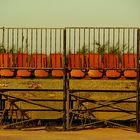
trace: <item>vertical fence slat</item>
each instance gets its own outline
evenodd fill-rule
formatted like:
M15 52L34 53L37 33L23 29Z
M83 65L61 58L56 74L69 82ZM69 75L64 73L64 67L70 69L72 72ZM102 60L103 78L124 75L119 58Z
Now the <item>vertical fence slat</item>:
M64 113L63 118L63 128L65 131L67 127L66 124L67 124L66 120L67 122L66 118L68 114L67 113L66 105L67 97L67 69L66 54L66 29L64 29L63 34L63 44L64 42L63 47L63 52L64 58L63 56L64 61L63 59L64 63L64 68L63 83L63 109Z
M139 132L140 132L140 86L139 88L140 80L140 29L138 29L137 32L137 92L136 107L136 131Z

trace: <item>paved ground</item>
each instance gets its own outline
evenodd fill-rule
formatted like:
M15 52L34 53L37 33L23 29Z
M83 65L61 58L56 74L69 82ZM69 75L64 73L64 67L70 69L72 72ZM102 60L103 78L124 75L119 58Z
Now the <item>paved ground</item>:
M98 128L100 129L90 130L73 131L65 132L60 131L58 132L50 132L43 130L31 131L7 130L0 130L0 140L140 140L140 133L138 133L130 131L123 130L115 128L111 129L112 128Z

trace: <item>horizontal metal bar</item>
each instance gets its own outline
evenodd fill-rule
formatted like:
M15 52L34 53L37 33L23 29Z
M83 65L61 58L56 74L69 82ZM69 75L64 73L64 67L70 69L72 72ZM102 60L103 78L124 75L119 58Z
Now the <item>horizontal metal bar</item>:
M126 92L133 93L137 91L135 90L99 90L101 89L97 90L92 90L82 89L84 90L78 89L69 89L70 94L71 93L78 92L116 92L123 93L121 92L126 93L128 93ZM51 91L55 91L53 92L57 91L61 91L60 92L64 90L62 89L10 89L6 88L4 89L0 89L0 92L15 91L47 91L45 92Z
M137 112L133 110L125 110L128 112L125 112L121 110L111 110L103 109L105 110L92 109L88 109L84 110L80 109L75 109L71 110L74 111L78 112L79 111L84 112L88 111L97 112L122 112L126 113L133 112ZM132 115L132 114L131 113L131 115ZM134 113L134 115L135 115L135 114Z
M74 109L73 108L72 113L75 112L81 111L82 112L90 111L95 112L121 112L126 113L126 112L125 112L118 110L98 110L94 109L96 110L89 109L85 110L79 109ZM55 111L52 109L21 109L21 111ZM128 114L130 112L137 112L133 110L129 111L127 111ZM12 109L12 111L20 111L17 109ZM57 109L57 111L63 111L63 109ZM5 109L8 111L10 111L10 109ZM133 115L135 115L134 113ZM82 114L82 113L81 112L81 114ZM131 115L132 115L132 114L131 113Z
M12 70L64 70L64 68L48 68L50 67L46 68L36 68L30 67L32 68L28 67L0 67L1 70L5 69ZM82 68L68 68L68 71L75 70L105 70L103 71L108 70L122 70L120 71L129 70L138 70L135 68L92 68L88 67L90 68L86 68L82 67L84 68L80 67Z
M28 67L0 67L0 69L6 69L10 70L8 69L13 70L64 70L64 68L34 68L30 67L32 68Z
M92 101L88 100L85 100L83 101L83 99L81 99L82 102L106 102L105 101L109 102L122 103L136 103L136 101L130 101L132 100L129 101L125 101L124 99L124 101L110 100L90 100ZM135 96L134 98L136 98ZM80 99L78 100L80 101ZM72 99L72 101L73 101L73 100ZM76 101L76 100L75 99L75 101Z
M70 26L72 27L68 26L70 27L59 28L53 27L0 27L0 29L139 29L139 27L92 27L82 26L80 27L76 26L78 27L74 27Z
M52 109L20 109L20 111L22 111L26 112L27 111L56 111ZM18 109L12 109L12 111L19 111ZM57 109L57 111L61 111L60 112L64 110L62 109ZM10 111L10 109L5 109L6 111Z
M5 89L0 89L0 92L7 92L7 91L42 91L43 92L44 91L44 92L48 92L51 91L51 92L56 92L56 91L62 92L63 91L63 89L13 89L11 88L11 89L8 89L8 88L7 89L5 88ZM1 93L0 94L1 94Z
M125 93L129 92L130 93L134 93L137 91L135 90L99 90L101 89L97 90L92 90L88 89L90 90L85 89L81 90L83 89L69 89L70 94L71 93L80 92L116 92L123 93L121 92ZM6 88L4 89L0 89L0 92L15 91L47 91L45 92L51 91L55 91L53 92L57 91L61 91L60 92L64 90L62 89L10 89Z
M90 67L86 69L91 70L122 70L120 71L129 70L137 70L137 68L90 68Z
M87 26L83 27L85 26L81 27L76 26L78 27L64 27L67 29L139 29L139 27L85 27Z
M29 99L32 101L52 101L59 102L63 102L63 99Z
M79 67L81 68L68 68L69 71L74 70L123 70L121 71L128 70L137 70L137 68L95 68L85 67L87 68L83 67Z
M70 94L71 93L80 92L114 92L123 93L121 92L125 93L129 92L130 93L136 93L136 90L114 90L116 89L113 90L109 89L111 90L106 89L108 90L103 89L101 90L102 89L97 90L85 89L69 89Z
M32 101L52 101L59 102L63 102L63 99L29 99ZM15 102L17 102L21 100L19 99L13 99L10 101ZM7 99L3 99L3 101L7 101ZM9 99L8 98L8 100L9 100Z
M49 27L0 27L0 29L63 29L65 28L61 28Z

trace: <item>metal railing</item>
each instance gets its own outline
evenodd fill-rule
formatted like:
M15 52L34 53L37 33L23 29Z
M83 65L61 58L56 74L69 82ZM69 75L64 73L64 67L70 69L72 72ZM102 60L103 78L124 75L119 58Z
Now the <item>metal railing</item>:
M4 28L4 27L0 29L0 52L1 62L0 67L2 68L23 69L21 68L34 69L43 69L62 68L63 64L62 65L63 59L63 29L61 28Z
M94 111L99 112L112 112L124 112L130 115L134 116L128 121L132 120L136 122L136 128L138 133L140 130L140 110L139 106L140 102L139 81L139 58L140 38L139 36L140 32L140 28L124 28L86 27L68 27L66 28L0 28L0 69L10 69L17 70L21 69L42 70L61 70L63 73L63 87L61 90L63 93L63 101L62 99L63 107L62 111L63 113L63 128L66 130L72 129L76 120L76 128L80 127L91 126L99 124L102 122L107 123L114 125L123 125L118 123L114 122L114 118L102 120L97 120L93 113ZM72 77L72 70L81 70L85 75L89 75L89 70L98 70L104 75L111 71L111 78L116 76L115 73L112 77L112 72L117 73L120 77L123 73L135 72L137 79L137 85L136 90L120 90L116 89L100 90L100 86L98 90L92 89L71 89L70 84L70 77ZM136 104L136 110L128 110L113 106L120 103L128 102L128 97L121 99L113 100L109 101L105 100L95 100L84 97L76 94L78 91L79 93L86 92L99 92L99 95L101 92L118 93L127 92L137 94L131 98L135 99L131 102ZM11 91L42 91L50 92L48 91L60 92L60 89L49 89L0 89L1 95L6 97L6 99L11 98L4 92ZM96 104L96 108L89 108L85 103L92 103ZM33 104L36 102L25 100L19 98L11 97L20 100ZM111 108L109 111L101 108L109 107ZM76 73L76 76L80 78L79 73ZM56 110L53 107L53 111L59 111L61 110ZM96 78L95 74L92 78ZM13 105L16 107L15 102ZM24 113L24 115L28 118Z
M75 27L71 28L73 27L65 29L67 30L67 52L69 56L69 68L73 68L86 69L84 68L91 69L136 69L137 65L137 28L95 28L91 28L89 27L85 28Z

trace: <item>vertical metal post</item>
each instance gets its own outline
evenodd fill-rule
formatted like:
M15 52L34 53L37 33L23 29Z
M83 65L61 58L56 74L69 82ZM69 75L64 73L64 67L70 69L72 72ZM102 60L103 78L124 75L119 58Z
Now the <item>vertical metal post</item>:
M139 70L140 66L139 62L140 60L140 29L137 29L137 92L136 107L136 131L139 132L140 132L140 95L139 84L140 78L139 74L140 74Z
M2 109L2 95L0 95L0 112Z
M4 58L5 48L5 28L3 26L3 33L2 37L3 35L2 40L2 63L4 67L4 62L5 62Z
M69 89L68 91L69 87L69 73L67 76L67 82L66 80L67 84L66 82L67 86L67 95L66 108L66 129L68 130L70 127L70 110L71 106L70 108L71 100L69 92Z
M67 94L67 69L66 54L66 29L64 29L63 32L63 53L64 57L63 55L64 61L64 68L63 83L63 113L64 111L63 120L63 129L66 130L67 129L66 126L66 119L67 113L66 108Z
M40 41L41 50L40 55L41 53L41 69L43 67L42 64L43 60L42 59L42 43L43 45L42 40L42 29L40 29L40 39L41 43ZM31 51L31 53L32 53L32 52Z
M66 86L65 95L66 101L65 103L66 107L65 105L66 109L65 107L66 111L66 117L65 115L66 119L66 129L67 131L70 127L70 110L71 106L70 108L71 100L69 92L69 78L70 76L68 72L68 62L67 58L68 60L66 52L67 50L66 45L66 29L63 30L65 30L64 32L65 36L64 34L65 38L64 36L65 40L64 38L65 46L65 52L64 56L65 62L65 77L66 75L65 82L65 88ZM70 43L70 40L69 41Z

